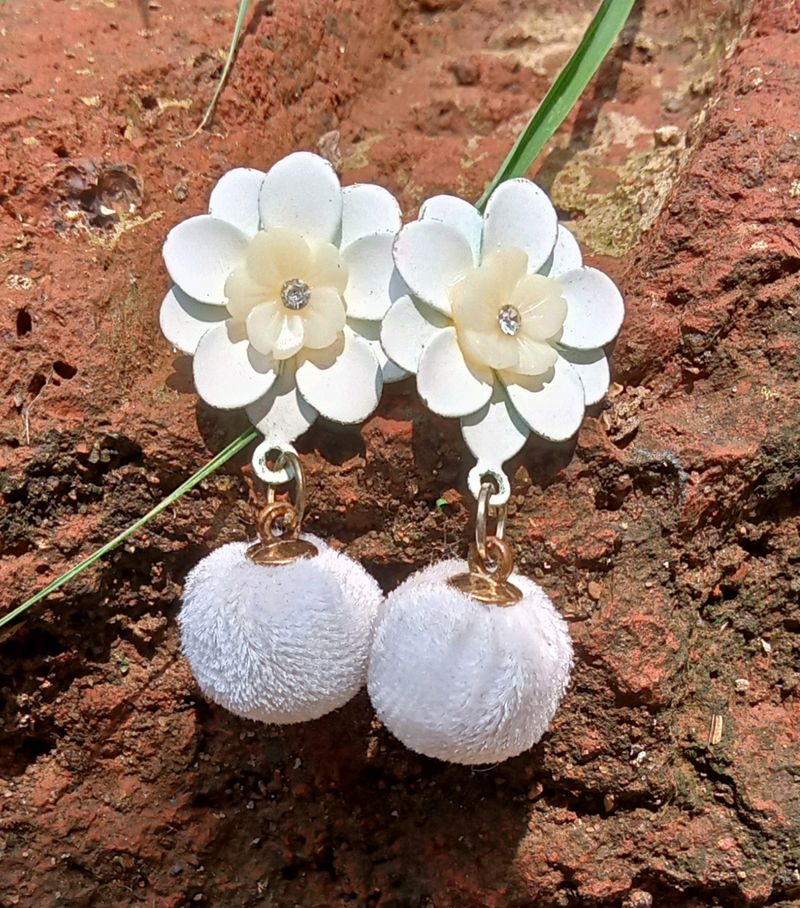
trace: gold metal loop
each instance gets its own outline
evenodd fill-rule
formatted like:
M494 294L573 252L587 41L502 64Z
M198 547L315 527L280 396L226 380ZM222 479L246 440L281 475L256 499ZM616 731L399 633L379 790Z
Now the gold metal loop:
M469 573L455 575L448 581L451 586L475 600L484 604L505 607L514 605L522 599L522 592L509 580L514 568L513 552L510 546L503 538L506 524L507 510L505 505L492 509L489 504L490 496L497 492L492 483L484 479L481 485L478 501L475 530L475 545L470 547L469 562ZM496 532L491 535L486 531L490 516L496 516Z
M297 513L297 525L301 525L305 512L307 499L305 473L300 460L297 455L290 451L283 451L276 449L278 453L274 466L274 470L283 470L288 464L295 484L294 509ZM269 483L267 487L267 498L268 506L276 502L276 485Z
M481 485L480 492L478 498L475 531L475 542L479 556L483 562L491 561L487 545L488 535L487 526L490 515L494 512L496 516L496 527L493 537L499 540L504 538L507 513L507 506L503 505L498 508L491 508L489 504L490 497L497 491L491 482L484 480Z
M300 529L306 506L306 489L304 469L297 455L290 451L279 451L274 466L276 471L283 470L288 465L295 483L295 501L276 501L276 484L267 483L267 504L258 514L257 527L260 540L247 550L247 557L258 565L280 565L289 564L302 558L311 557L317 554L317 549L310 541L299 538Z
M470 570L499 583L505 582L512 573L514 566L514 558L510 545L502 539L495 536L491 536L486 539L487 558L482 558L476 547L471 549L469 562Z
M262 544L269 545L279 539L284 540L297 538L299 531L299 523L297 511L294 506L287 502L274 502L266 505L260 512L257 519L257 528Z

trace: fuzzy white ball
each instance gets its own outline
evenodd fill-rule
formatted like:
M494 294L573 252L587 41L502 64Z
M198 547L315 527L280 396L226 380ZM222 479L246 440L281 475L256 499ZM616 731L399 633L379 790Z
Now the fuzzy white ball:
M221 547L202 560L187 576L179 620L183 651L204 696L238 715L265 722L287 724L315 719L345 704L364 686L375 617L383 596L377 583L361 565L312 536L302 536L316 546L319 554L286 565L260 566L245 557L249 543L232 543Z
M466 562L451 559L418 572L389 595L379 613L369 668L368 691L379 718L404 745L422 754L455 763L468 764L496 763L525 751L540 739L551 721L568 684L573 651L567 626L541 588L525 577L515 574L509 579L524 593L521 602L509 607L482 604L448 585L448 578L468 570Z

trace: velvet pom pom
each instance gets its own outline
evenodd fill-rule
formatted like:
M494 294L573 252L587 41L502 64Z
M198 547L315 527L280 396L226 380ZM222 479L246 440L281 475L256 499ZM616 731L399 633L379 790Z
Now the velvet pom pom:
M188 575L179 619L183 651L204 696L238 715L265 722L286 724L315 719L345 704L364 685L375 616L383 597L379 587L361 565L312 536L302 536L316 545L319 554L284 565L259 566L245 557L249 543L230 543L209 554Z
M567 686L572 662L572 646L567 626L541 588L523 576L514 574L508 579L524 593L521 602L508 607L481 604L448 585L447 579L468 569L463 561L446 561L416 573L389 596L379 613L369 668L368 690L377 714L387 728L409 748L422 754L460 764L497 763L527 750L540 739L550 723Z

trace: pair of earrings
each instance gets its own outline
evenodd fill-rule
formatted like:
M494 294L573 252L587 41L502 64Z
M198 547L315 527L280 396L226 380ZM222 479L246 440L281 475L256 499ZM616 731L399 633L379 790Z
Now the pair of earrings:
M602 348L615 337L623 317L622 298L605 274L582 265L580 250L540 188L527 180L512 180L495 189L483 214L456 196L435 196L422 206L418 220L403 226L398 204L386 190L366 183L342 188L328 161L300 151L276 163L268 172L237 168L224 176L212 191L208 214L188 219L169 231L163 254L174 285L161 305L161 329L174 346L192 356L196 389L209 405L223 409L243 408L265 438L254 453L253 469L271 492L258 521L260 542L228 544L203 560L188 576L180 619L184 651L204 694L238 715L267 722L291 723L318 717L346 703L365 683L381 721L407 746L429 756L466 764L497 762L530 748L545 731L567 686L573 652L566 626L541 588L513 571L513 555L503 536L510 485L502 464L520 450L531 431L556 442L576 433L587 405L600 401L609 384L608 364ZM425 404L438 415L460 418L464 440L477 461L467 483L477 502L476 535L468 563L456 560L435 564L414 575L386 598L361 566L300 529L306 500L303 469L292 443L319 415L342 424L362 422L376 407L384 384L411 375ZM295 482L295 504L275 501L275 488Z

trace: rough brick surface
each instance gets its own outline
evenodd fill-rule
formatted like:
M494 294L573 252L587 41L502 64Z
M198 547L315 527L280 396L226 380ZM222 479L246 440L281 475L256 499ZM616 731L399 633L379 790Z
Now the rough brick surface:
M19 905L418 906L788 906L800 898L799 513L800 17L786 0L759 0L737 45L749 10L734 2L648 0L639 5L621 44L545 156L538 174L597 261L622 283L630 313L612 358L617 387L584 425L576 444L553 449L532 441L515 461L510 533L522 568L546 589L569 621L578 656L573 685L546 739L527 755L479 773L416 757L376 724L365 695L330 717L283 731L241 721L201 700L178 650L175 616L182 578L205 551L246 534L250 519L244 455L6 633L0 642L0 902ZM158 249L169 225L203 209L212 180L232 165L264 166L294 147L321 147L342 165L345 180L379 179L396 192L410 217L424 196L447 189L475 197L588 22L591 2L280 0L256 6L213 131L184 143L211 91L232 26L233 5L161 0L144 32L133 4L10 2L2 8L0 204L0 494L0 600L8 608L145 512L245 425L196 404L186 359L172 355L158 335L156 312L166 284ZM465 454L456 425L425 413L403 384L389 390L377 414L358 432L316 426L301 443L310 483L309 529L358 557L387 589L432 558L463 555L469 536Z

